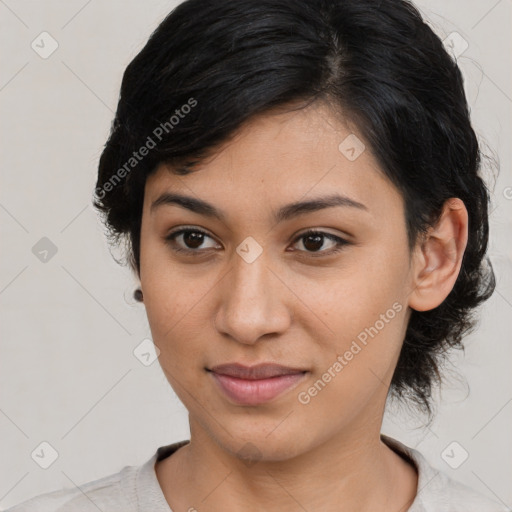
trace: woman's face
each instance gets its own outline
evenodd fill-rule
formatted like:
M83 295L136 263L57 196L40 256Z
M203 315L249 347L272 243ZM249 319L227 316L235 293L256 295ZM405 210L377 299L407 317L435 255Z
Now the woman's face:
M243 126L236 138L221 147L217 154L187 176L176 176L162 165L147 179L141 229L140 278L153 339L160 352L159 361L171 385L188 410L193 437L204 434L232 454L250 452L258 459L285 460L337 438L343 442L363 437L365 432L379 431L389 384L397 361L409 317L408 298L413 288L402 196L379 170L375 159L351 130L335 119L326 107L319 104L297 112L259 116ZM256 373L243 379L211 371L215 366L234 363L247 367L269 362L292 369L287 376L274 377ZM178 205L170 194L186 195L191 202ZM332 200L329 207L311 203L336 196L347 199ZM303 236L309 230L318 231L322 234ZM210 206L196 208L199 201ZM174 234L185 227L189 232Z

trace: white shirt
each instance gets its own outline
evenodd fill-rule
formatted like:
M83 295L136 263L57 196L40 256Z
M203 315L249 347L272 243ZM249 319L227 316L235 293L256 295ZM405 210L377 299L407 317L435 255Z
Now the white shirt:
M190 441L182 441L165 446L159 447L154 455L146 462L139 466L126 466L119 472L82 485L78 488L73 487L42 494L10 508L5 512L99 512L172 512L164 496L155 472L155 463L169 456ZM416 498L407 512L511 512L506 506L490 500L431 466L420 452L406 446L394 439L381 434L381 439L391 448L416 466L418 473L418 488Z

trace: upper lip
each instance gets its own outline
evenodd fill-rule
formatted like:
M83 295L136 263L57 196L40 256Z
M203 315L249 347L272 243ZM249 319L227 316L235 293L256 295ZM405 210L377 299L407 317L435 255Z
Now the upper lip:
M246 366L236 363L230 363L228 364L223 364L212 367L210 371L218 374L225 375L241 379L254 380L270 378L278 376L302 373L304 373L306 370L284 366L272 363L263 363L252 366Z

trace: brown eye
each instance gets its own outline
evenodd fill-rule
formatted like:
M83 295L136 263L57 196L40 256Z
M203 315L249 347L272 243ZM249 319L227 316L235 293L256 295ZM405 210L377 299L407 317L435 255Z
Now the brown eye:
M182 228L166 236L166 240L170 244L173 251L181 253L187 253L192 256L198 256L210 249L215 249L217 247L212 237L202 230L195 228ZM326 256L334 254L343 249L349 242L335 235L320 231L311 230L303 233L295 239L295 243L301 242L304 248L298 250L302 253L305 253L312 256ZM213 241L213 245L205 245L209 239Z
M183 237L182 239L185 244L187 248L196 249L200 247L204 240L205 235L203 233L192 231L189 231L182 233Z
M298 241L302 241L302 244L305 249L300 252L313 253L319 253L319 255L330 255L336 253L341 250L344 246L349 244L349 242L339 237L329 233L311 230L310 231L303 233L294 240ZM328 246L327 250L321 250L327 240L331 242L331 251ZM315 256L317 255L313 254L311 255Z
M177 231L170 233L166 238L172 247L173 250L177 252L183 252L191 254L204 252L198 249L210 249L213 247L204 246L205 240L208 239L213 239L205 232L196 228L184 228Z

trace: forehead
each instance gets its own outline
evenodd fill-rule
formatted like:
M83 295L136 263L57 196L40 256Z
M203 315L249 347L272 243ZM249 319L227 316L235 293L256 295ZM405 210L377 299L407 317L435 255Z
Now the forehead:
M369 211L381 215L384 208L389 214L402 212L402 198L398 190L382 172L363 137L349 121L335 116L326 104L316 104L300 110L288 112L277 110L254 117L243 125L230 140L216 148L212 155L196 166L192 173L182 176L173 173L171 168L162 164L147 180L145 194L145 206L157 200L160 195L171 190L205 199L226 210L237 212L253 209L267 210L270 203L275 206L299 200L339 193L367 206Z

